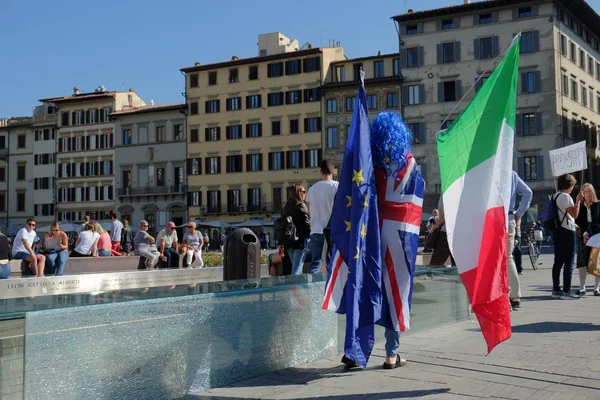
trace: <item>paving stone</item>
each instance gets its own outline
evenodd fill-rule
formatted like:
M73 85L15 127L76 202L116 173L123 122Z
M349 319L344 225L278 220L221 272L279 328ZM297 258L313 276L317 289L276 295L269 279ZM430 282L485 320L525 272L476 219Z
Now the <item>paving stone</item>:
M498 346L490 355L486 355L485 343L475 319L431 330L402 335L400 348L401 354L409 360L409 366L389 371L380 368L384 356L383 343L378 340L367 369L355 372L344 372L340 367L339 356L281 371L224 388L213 389L202 394L220 400L227 398L300 399L308 398L334 400L413 398L430 400L487 399L567 400L600 399L600 384L597 378L600 368L600 347L597 342L600 331L596 310L600 308L600 297L590 297L577 301L563 301L550 299L552 255L542 255L543 264L538 271L528 270L520 277L523 295L522 309L512 313L513 337Z

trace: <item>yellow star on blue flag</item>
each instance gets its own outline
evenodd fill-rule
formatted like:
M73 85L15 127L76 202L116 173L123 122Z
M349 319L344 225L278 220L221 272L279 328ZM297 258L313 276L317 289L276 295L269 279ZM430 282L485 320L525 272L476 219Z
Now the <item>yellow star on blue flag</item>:
M366 181L365 180L363 177L363 171L362 169L359 171L354 170L354 175L352 181L356 182L357 185L360 185L360 182Z

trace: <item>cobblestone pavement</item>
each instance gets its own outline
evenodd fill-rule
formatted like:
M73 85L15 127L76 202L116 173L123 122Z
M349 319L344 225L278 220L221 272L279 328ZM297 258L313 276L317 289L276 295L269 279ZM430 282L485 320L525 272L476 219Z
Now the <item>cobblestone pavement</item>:
M228 387L209 390L198 396L188 396L185 400L246 398L255 399L321 399L325 400L392 399L410 399L414 398L431 400L480 399L554 399L569 400L600 399L600 297L588 296L580 300L557 300L550 297L552 255L543 255L538 271L533 271L527 258L523 258L525 270L521 278L523 297L522 307L513 313L513 337L500 345L487 357L483 338L475 319L420 333L402 336L400 353L409 360L408 366L389 371L380 368L385 356L382 346L377 346L366 370L345 373L339 362L341 356L299 366L245 381ZM578 282L577 270L573 272L573 284ZM593 283L593 277L588 277L588 285Z

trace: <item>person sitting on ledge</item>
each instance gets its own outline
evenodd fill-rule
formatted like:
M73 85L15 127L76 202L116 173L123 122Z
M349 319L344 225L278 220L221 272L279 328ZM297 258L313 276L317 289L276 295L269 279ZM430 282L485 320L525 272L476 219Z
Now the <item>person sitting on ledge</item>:
M164 260L166 268L179 268L179 259L180 257L178 251L178 237L175 223L171 221L167 225L167 227L161 230L157 237L158 243L160 250L161 255L167 259Z
M68 237L66 233L60 230L60 225L56 222L51 225L51 229L45 236L45 242L44 244L46 256L46 261L49 267L50 272L56 275L63 275L64 268L68 259Z
M187 246L187 255L185 259L185 268L190 268L192 265L192 260L195 256L194 266L203 267L204 265L202 258L202 248L204 244L202 233L196 230L196 222L190 221L187 225L187 231L184 235L183 240L183 244Z
M94 230L99 234L98 245L97 243L98 252L98 256L103 257L112 256L112 248L111 239L109 233L105 231L102 227L100 223L94 221Z
M76 242L74 250L71 250L70 257L98 257L97 248L98 240L100 235L94 231L94 227L91 223L87 223L79 234Z
M36 226L36 220L29 218L26 223L26 226L19 231L13 241L12 254L13 259L27 260L30 264L30 270L39 277L44 276L44 273L46 257L42 254L36 254L32 246L38 239L34 229Z
M145 258L146 269L154 269L159 260L160 254L156 246L156 241L147 231L149 226L147 220L142 220L140 223L140 229L137 233L134 239L135 254L139 256Z

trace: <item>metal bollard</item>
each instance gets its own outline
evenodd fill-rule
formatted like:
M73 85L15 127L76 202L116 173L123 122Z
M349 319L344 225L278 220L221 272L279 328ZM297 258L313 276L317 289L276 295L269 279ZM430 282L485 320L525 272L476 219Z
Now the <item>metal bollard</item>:
M261 251L260 242L256 234L249 229L245 228L240 228L233 231L227 238L224 245L223 264L223 281L242 279L260 278L261 274L261 268L260 261Z

